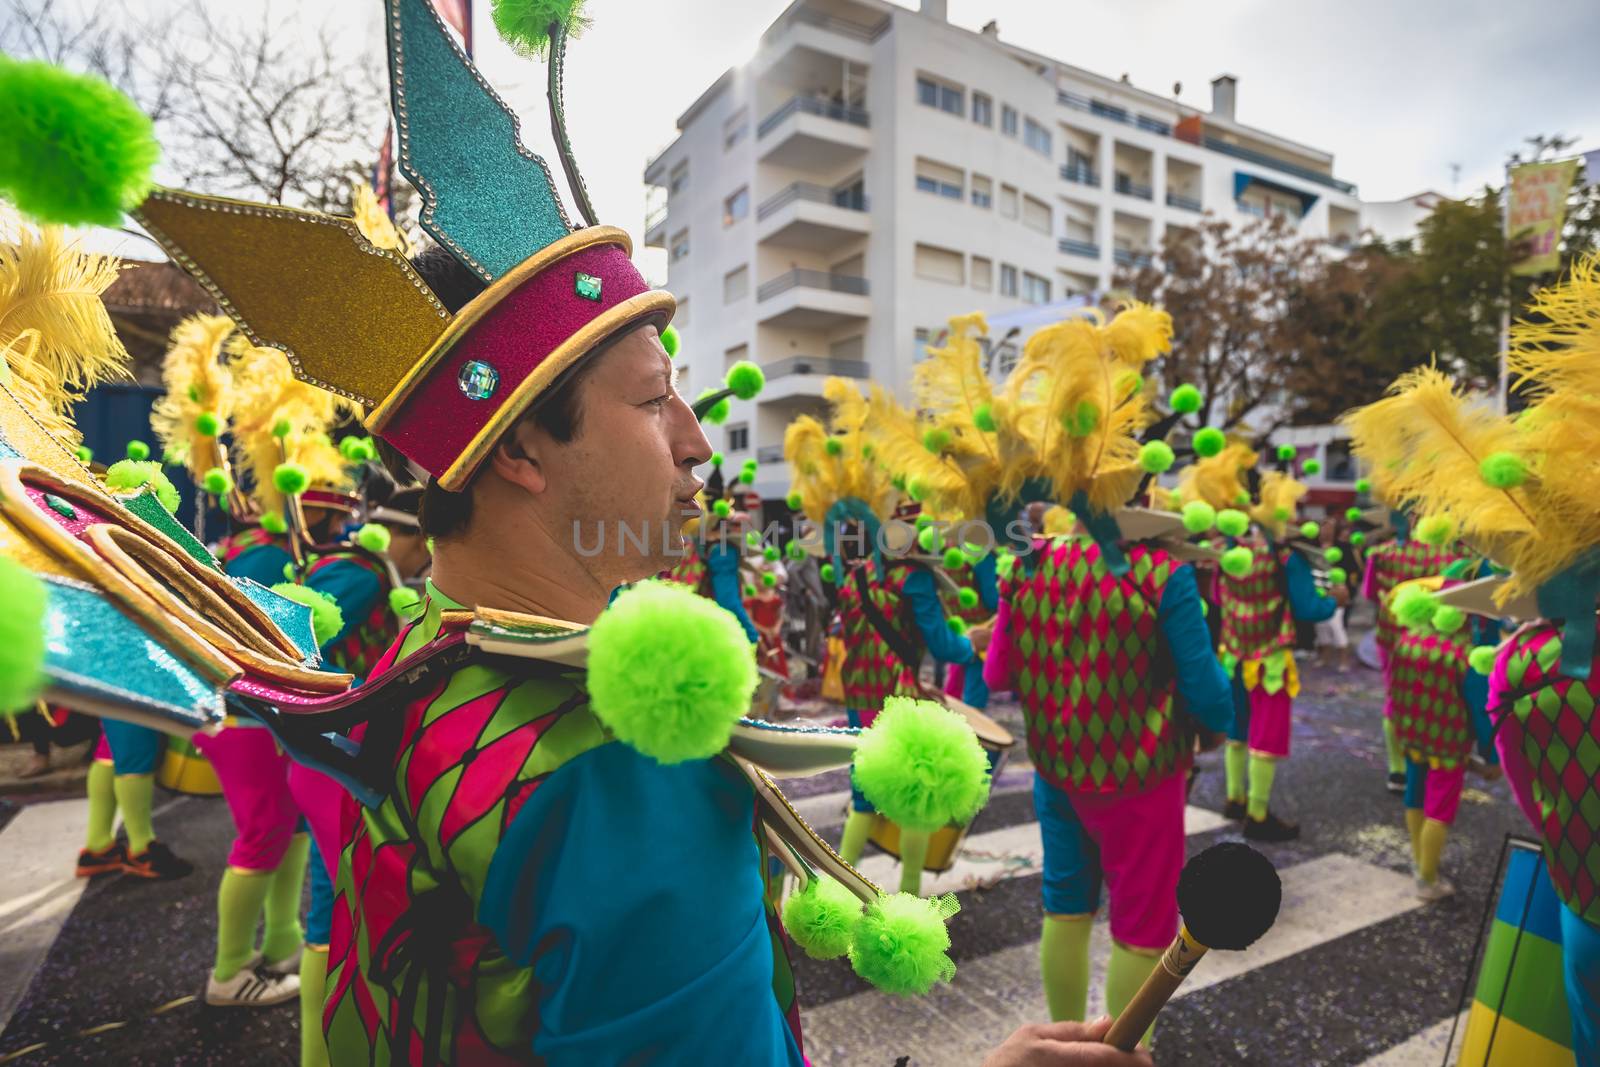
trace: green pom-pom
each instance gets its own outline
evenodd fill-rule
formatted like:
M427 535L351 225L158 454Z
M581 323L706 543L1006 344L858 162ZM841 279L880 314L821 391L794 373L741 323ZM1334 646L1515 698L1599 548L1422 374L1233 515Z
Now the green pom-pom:
M1210 538L1206 538L1197 542L1198 547L1205 549L1210 549L1213 543Z
M926 497L926 489L925 485L920 478L913 477L907 482L906 493L913 501L920 502Z
M283 515L277 512L265 512L259 520L260 527L269 534L280 535L286 533L288 528L287 523Z
M1358 548L1362 547L1365 543L1367 539L1365 532L1357 531L1350 535L1349 540L1352 546Z
M942 563L947 570L958 570L967 565L966 554L959 547L949 546L944 549Z
M175 513L181 502L179 493L159 464L153 461L129 459L117 462L108 469L105 477L106 485L113 490L133 491L146 486L153 492L160 503L169 513Z
M986 545L969 543L961 546L967 562L973 564L980 562L989 553L990 547Z
M1199 534L1210 530L1217 520L1217 511L1205 501L1195 500L1184 505L1181 514L1185 530L1191 534Z
M1072 437L1087 437L1100 426L1101 414L1099 407L1093 401L1081 400L1072 411L1064 417L1064 425Z
M1370 493L1371 489L1371 484L1368 479L1363 478L1355 480L1354 487L1356 493L1363 495Z
M216 437L220 429L220 420L215 413L207 411L196 416L195 424L196 432L205 437Z
M988 432L995 432L997 425L990 404L980 404L974 409L973 416L974 425L981 431Z
M756 596L757 590L753 584L747 583L743 585L742 594L745 599L750 599Z
M1152 474L1162 474L1172 467L1176 458L1173 449L1164 441L1149 441L1142 445L1139 452L1139 462L1143 470Z
M742 470L747 470L754 471L758 469L758 461L754 458L747 458L742 462L741 467Z
M737 481L741 484L747 485L752 484L756 476L756 471L750 468L746 468L741 470L738 476Z
M1213 427L1203 427L1195 433L1192 443L1195 453L1202 458L1212 457L1220 453L1226 445L1226 437L1220 429Z
M1307 475L1315 475L1321 472L1322 468L1321 461L1314 459L1308 459L1302 466L1303 472Z
M1416 529L1418 539L1431 546L1442 547L1455 538L1455 522L1446 514L1430 514L1419 520Z
M1242 490L1234 497L1236 506L1243 508L1249 506L1251 502L1251 497L1248 491Z
M32 572L10 557L0 556L0 603L5 603L5 611L0 614L0 712L15 712L32 707L45 683L44 667L46 648L46 613L48 594L45 584Z
M732 391L736 397L742 400L750 400L757 396L765 386L765 376L760 367L749 361L742 360L734 364L726 374L726 387Z
M1463 610L1452 605L1440 605L1431 616L1430 622L1434 629L1445 634L1452 634L1461 629L1466 621L1466 616Z
M804 560L807 554L803 546L796 540L790 541L785 550L786 555L790 560L797 561Z
M1296 459L1298 452L1295 446L1288 444L1282 444L1276 447L1276 458L1282 462L1291 462Z
M1304 539L1314 541L1319 537L1320 531L1320 527L1316 522L1310 521L1305 521L1300 528L1300 534Z
M819 569L820 576L823 581L829 584L833 584L836 579L836 573L834 565L830 562L822 564Z
M1198 412L1203 404L1203 397L1200 391L1191 384L1181 384L1173 390L1169 398L1169 405L1173 412L1187 415Z
M1470 667L1479 675L1488 676L1492 673L1494 665L1498 655L1498 649L1494 646L1482 645L1474 647L1469 653L1468 658Z
M951 980L956 970L948 952L951 943L945 921L960 909L953 894L931 901L904 892L875 900L857 921L848 953L854 973L882 991L899 996L923 996L937 984Z
M785 502L791 511L798 512L802 509L803 501L800 493L796 492L792 492L787 495Z
M584 0L491 0L491 17L502 40L517 54L525 58L544 58L548 50L552 25L561 24L569 36L577 37L589 23L581 14Z
M208 493L214 496L223 496L230 492L234 485L233 481L226 471L218 467L213 467L205 472L202 479L202 487Z
M1286 507L1280 506L1274 509L1273 513L1273 517L1276 522L1288 522L1292 517L1292 513L1290 509Z
M1324 549L1323 556L1326 562L1330 564L1337 564L1341 562L1343 558L1343 553L1341 549L1335 546Z
M340 440L338 447L341 454L347 461L354 462L364 458L363 449L363 440L357 437L351 436Z
M1236 538L1244 535L1248 530L1250 521L1247 513L1234 509L1225 509L1216 514L1216 525L1219 532L1226 536Z
M1328 580L1331 585L1336 587L1345 585L1348 580L1348 574L1342 567L1333 567L1328 572Z
M703 417L703 421L708 424L717 425L724 423L731 413L731 407L727 398L723 398L711 407Z
M150 452L149 445L143 441L135 439L128 442L126 446L126 459L141 462L149 459Z
M948 616L945 621L948 628L951 632L957 636L961 636L965 635L968 629L967 623L961 618L957 616Z
M762 575L761 580L761 584L766 588L774 588L777 583L777 578L775 574L769 572Z
M660 338L661 343L669 358L675 358L679 351L680 345L680 336L675 327L669 324L661 331Z
M835 880L824 876L820 876L810 881L803 890L790 895L785 901L782 910L782 922L791 939L811 958L824 960L837 958L846 954L849 949L855 927L862 914L862 903L851 891Z
M93 450L86 446L79 446L76 451L76 455L80 463L86 466L91 463L94 455Z
M759 677L750 644L736 616L679 584L649 580L621 593L594 623L590 630L587 686L594 714L618 739L665 765L711 757L724 750L740 717L747 711Z
M421 597L417 590L404 586L391 589L388 595L388 607L402 622L409 622L418 614L421 608Z
M305 491L309 485L309 474L303 466L291 463L278 464L273 473L273 483L278 491L287 495L296 495Z
M865 442L861 448L861 453L864 458L870 459L874 456L875 450L871 442Z
M987 756L966 718L936 702L889 696L872 725L860 734L853 765L853 782L878 811L903 828L931 832L951 824L966 825L987 801L991 774Z
M714 451L710 457L709 462L712 467L721 467L725 458L723 453L719 451Z
M1420 630L1430 626L1435 613L1440 606L1435 595L1417 585L1406 585L1400 587L1393 595L1390 606L1394 616L1401 625L1411 630Z
M287 419L280 418L274 422L271 431L273 436L281 439L287 437L292 431L292 423Z
M720 518L725 518L731 513L732 507L731 502L724 498L720 498L713 502L711 509L716 516Z
M296 565L291 561L284 564L280 572L285 582L294 583L297 576Z
M360 547L375 553L384 553L389 549L391 542L391 533L386 527L378 523L366 523L356 531L355 540Z
M1345 515L1346 519L1352 523L1361 521L1363 518L1363 511L1358 507L1352 506L1346 510Z
M760 547L762 542L762 537L759 531L751 530L747 530L744 536L745 543L749 548L754 549Z
M951 435L949 431L942 428L934 427L924 431L922 435L922 445L930 453L939 454L951 443Z
M45 224L120 226L124 212L138 205L150 189L152 170L160 154L150 119L127 97L99 77L70 73L45 62L0 59L0 146L0 192L30 218Z
M914 520L914 527L919 531L932 526L935 521L932 516L924 514L918 514Z
M763 557L768 561L776 561L780 559L781 555L779 548L775 545L768 545L763 550Z
M1480 475L1485 483L1496 489L1507 490L1519 487L1527 480L1527 467L1520 457L1513 453L1502 451L1491 453L1482 460L1479 467Z
M960 607L964 610L970 610L976 607L979 601L979 595L976 590L970 587L963 586L957 590L957 600Z
M930 525L922 525L918 527L917 542L920 548L926 553L936 553L942 551L942 539L938 530Z
M830 456L839 456L843 451L843 443L836 437L829 437L825 443L825 451Z
M1223 553L1220 562L1220 566L1225 573L1235 578L1242 578L1250 573L1253 563L1254 554L1250 548L1243 546L1234 546Z
M319 648L332 640L344 628L343 615L336 599L324 593L291 581L286 581L272 586L272 591L284 597L311 609L314 638Z
M1118 375L1115 381L1116 396L1123 399L1137 395L1144 390L1144 378L1136 371L1128 370Z

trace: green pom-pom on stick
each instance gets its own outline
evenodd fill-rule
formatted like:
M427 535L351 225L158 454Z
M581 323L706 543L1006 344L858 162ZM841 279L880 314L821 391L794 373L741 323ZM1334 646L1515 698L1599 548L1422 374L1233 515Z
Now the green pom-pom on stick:
M80 463L87 466L92 462L94 453L88 446L79 446L76 451L76 456Z
M148 486L164 509L171 513L175 513L181 502L178 491L157 462L129 459L117 462L108 469L105 477L106 485L113 490L131 491Z
M754 549L760 547L762 543L762 537L759 531L750 530L745 533L744 538L746 545L750 548Z
M1345 585L1348 580L1348 574L1342 567L1333 567L1328 572L1328 580L1331 585L1336 587Z
M756 471L751 468L746 468L741 470L737 480L741 484L747 485L752 484L756 476Z
M314 640L320 648L339 634L344 625L342 611L332 596L291 581L286 581L272 586L272 591L286 598L311 609Z
M1328 564L1339 564L1343 559L1343 551L1339 548L1335 546L1330 546L1324 550L1323 557Z
M1307 521L1301 524L1300 531L1302 538L1313 541L1319 537L1320 531L1320 526L1315 522L1311 521Z
M1469 652L1468 659L1470 667L1479 675L1487 677L1492 673L1498 654L1498 649L1494 646L1483 645L1475 647Z
M1235 509L1225 509L1217 513L1216 524L1218 531L1225 536L1235 538L1243 536L1249 529L1250 520L1247 514Z
M680 336L675 327L669 324L661 331L660 338L663 347L670 358L675 358L679 351L680 345Z
M974 424L980 431L989 432L995 432L997 425L991 405L986 403L978 405L974 410L973 415Z
M953 894L930 901L905 892L878 898L857 921L849 949L851 965L856 974L880 990L898 996L922 996L937 984L951 980L956 969L948 954L950 940L945 921L960 909Z
M1353 506L1346 510L1345 515L1346 519L1352 523L1361 521L1364 515L1361 508Z
M797 539L790 541L785 550L787 556L790 560L797 561L803 560L807 554L804 548Z
M1222 554L1220 565L1223 571L1230 576L1236 578L1242 578L1250 573L1253 563L1253 551L1246 546L1236 546L1229 549Z
M1184 383L1178 386L1173 390L1169 398L1169 405L1172 411L1183 415L1193 414L1199 411L1203 404L1203 396L1198 388L1191 384Z
M292 496L302 493L309 487L309 474L303 466L291 463L278 464L273 473L273 484L279 492Z
M862 914L862 903L852 892L836 880L820 875L785 900L782 911L782 922L791 939L811 958L823 960L839 958L848 952L856 925Z
M1443 634L1452 634L1461 629L1466 621L1466 616L1463 610L1452 605L1440 605L1432 614L1430 621L1433 628Z
M381 554L387 552L391 544L392 536L388 528L379 523L366 523L356 531L355 540L358 545L368 551Z
M967 565L966 555L960 547L950 546L943 549L942 560L945 569L953 571L961 569Z
M826 453L830 456L839 456L843 451L843 443L836 437L829 437L826 441L824 447Z
M957 616L948 616L945 621L947 626L951 632L957 636L961 636L965 635L968 629L967 623L961 618Z
M1321 461L1316 459L1308 459L1302 466L1303 472L1307 475L1315 475L1320 473L1322 469Z
M1456 531L1455 522L1446 514L1429 514L1418 521L1416 529L1418 539L1431 546L1441 547L1454 540Z
M776 561L780 559L781 555L779 548L775 545L768 545L763 550L763 557L768 561Z
M570 37L578 37L590 22L582 15L583 0L491 0L491 18L501 38L514 53L525 58L544 59L549 49L552 25L559 24Z
M977 591L970 587L963 586L957 590L957 600L960 607L964 610L970 610L976 607L980 599Z
M1079 438L1086 437L1095 432L1101 424L1101 411L1093 401L1081 400L1071 412L1063 417L1066 429L1071 436Z
M791 511L798 512L802 510L803 503L801 494L797 492L792 492L787 495L785 502Z
M200 435L208 437L216 437L220 429L220 419L214 412L205 411L196 416L195 425L196 430Z
M388 595L388 605L391 611L403 622L409 622L419 614L421 607L421 597L417 590L404 586L391 589Z
M1488 454L1480 463L1479 470L1482 480L1493 489L1507 490L1518 488L1526 481L1528 472L1524 461L1514 453L1501 451Z
M33 707L45 683L47 587L34 573L12 558L0 555L0 601L7 607L0 615L0 712L19 712Z
M287 419L280 418L275 421L271 428L271 434L279 439L286 438L292 431L292 423Z
M1217 520L1217 511L1205 501L1195 500L1187 503L1182 507L1181 516L1185 530L1192 535L1201 534L1211 529Z
M286 534L288 528L287 523L283 515L277 512L265 512L260 519L260 527L269 534L278 535Z
M936 455L942 452L951 442L951 433L944 428L934 427L925 430L922 435L922 443L925 450Z
M1290 509L1286 507L1280 506L1273 509L1273 517L1276 522L1288 522L1292 517L1292 513Z
M766 588L774 588L777 583L777 576L771 572L762 574L761 581L762 586Z
M709 462L712 467L721 467L725 458L723 453L719 451L714 451L710 457Z
M1282 444L1276 447L1275 455L1277 459L1282 462L1291 462L1296 459L1298 452L1295 446L1288 444Z
M822 564L819 569L820 576L823 581L829 584L833 584L836 580L836 570L834 566L830 561Z
M213 467L206 471L202 479L202 487L208 493L214 496L223 496L231 492L234 486L233 480L228 473L219 467Z
M732 507L731 502L724 498L720 498L713 502L711 510L718 518L725 518L731 513Z
M1371 484L1369 479L1361 478L1354 483L1354 488L1357 493L1363 495L1370 493L1371 489Z
M1365 532L1357 531L1351 534L1349 539L1352 546L1358 548L1363 547L1367 539Z
M1395 618L1402 626L1412 630L1423 630L1431 625L1434 615L1440 606L1436 596L1430 592L1416 585L1403 585L1393 594L1390 605Z
M854 762L853 781L875 808L901 827L930 833L951 824L964 825L981 809L989 794L990 770L987 756L964 717L935 702L890 696L874 722L859 737Z
M931 554L942 551L943 545L939 530L931 525L919 525L916 539L919 546L923 551Z
M1204 459L1220 454L1226 445L1226 437L1220 429L1213 427L1203 427L1194 434L1192 445L1196 454Z
M1142 469L1148 473L1155 474L1164 473L1172 467L1176 458L1173 449L1164 441L1149 441L1142 445L1139 452L1139 462Z
M738 399L748 401L757 396L765 386L765 375L759 366L749 361L742 360L734 364L729 370L726 376L726 385Z
M139 462L148 460L150 453L149 445L144 441L135 439L127 442L125 454L128 460Z
M747 599L755 597L757 593L756 587L753 584L747 583L743 585L742 592L743 597Z
M908 497L912 500L920 503L926 497L926 487L924 482L919 478L913 477L907 481L906 492Z

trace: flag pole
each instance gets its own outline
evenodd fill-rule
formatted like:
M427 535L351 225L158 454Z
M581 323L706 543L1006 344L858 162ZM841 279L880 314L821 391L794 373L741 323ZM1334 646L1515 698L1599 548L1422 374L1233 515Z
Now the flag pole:
M1500 318L1499 373L1498 399L1500 413L1505 414L1509 412L1509 375L1507 357L1509 345L1510 311L1512 287L1512 277L1508 258L1506 265L1504 296ZM1511 166L1509 161L1505 168L1505 177L1503 185L1502 222L1503 245L1509 252L1510 223L1509 216L1511 204Z

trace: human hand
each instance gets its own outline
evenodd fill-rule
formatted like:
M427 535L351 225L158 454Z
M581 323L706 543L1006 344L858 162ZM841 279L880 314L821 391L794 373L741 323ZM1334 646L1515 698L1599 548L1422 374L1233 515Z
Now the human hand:
M979 653L986 651L992 637L993 629L993 620L971 627L966 631L966 635L974 650Z
M1128 1053L1102 1043L1112 1021L1108 1016L1091 1023L1065 1022L1026 1025L1018 1029L983 1061L983 1067L1113 1067L1152 1067L1154 1061L1148 1051Z

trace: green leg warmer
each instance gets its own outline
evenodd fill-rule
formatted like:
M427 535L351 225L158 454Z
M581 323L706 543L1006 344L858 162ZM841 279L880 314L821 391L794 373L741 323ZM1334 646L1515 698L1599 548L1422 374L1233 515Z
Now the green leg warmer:
M1134 950L1113 940L1106 981L1106 993L1107 1011L1114 1019L1126 1008L1151 972L1159 964L1160 950ZM1153 1023L1151 1030L1144 1035L1141 1042L1148 1046L1153 1030Z
M851 810L844 825L839 854L845 861L853 866L860 863L875 815L869 812L862 812Z
M900 891L914 895L920 895L921 878L928 848L930 835L926 832L906 830L902 829L900 840L901 858L902 865Z
M111 763L98 760L92 763L87 775L88 820L85 847L89 852L101 852L110 846L114 839L114 825L117 806L114 769Z
M1252 819L1259 821L1266 819L1269 809L1269 802L1276 770L1276 759L1252 754L1249 759L1248 766L1249 789L1248 794L1248 816Z
M1398 742L1392 720L1386 717L1383 721L1383 730L1388 771L1391 775L1396 774L1404 774L1406 770L1405 755Z
M113 785L116 802L121 811L123 822L128 838L128 851L130 855L137 855L145 851L154 837L152 822L152 810L154 783L154 776L150 774L115 775Z
M1246 797L1246 767L1248 756L1245 742L1229 741L1224 748L1224 760L1226 791L1226 798L1231 801L1245 802Z
M292 837L291 843L279 865L271 874L264 906L265 923L261 953L266 962L275 963L288 958L299 948L303 940L303 931L300 921L300 907L303 895L309 849L309 834L299 832Z
M1093 916L1061 916L1045 915L1040 948L1040 961L1043 984L1052 1021L1084 1021L1086 1014L1090 972L1089 945Z
M230 866L225 870L219 885L217 949L213 975L220 982L232 978L254 955L256 930L272 881L272 871L248 872Z
M301 957L300 978L301 1040L301 1067L329 1067L329 1054L322 1026L328 955L326 948L318 950L307 946Z
M1449 824L1428 817L1423 822L1419 832L1418 859L1418 876L1425 882L1432 884L1438 880L1440 861L1449 831Z
M1422 809L1413 809L1407 808L1405 815L1410 839L1414 865L1419 868L1421 863L1421 834L1425 817Z

